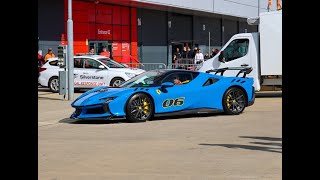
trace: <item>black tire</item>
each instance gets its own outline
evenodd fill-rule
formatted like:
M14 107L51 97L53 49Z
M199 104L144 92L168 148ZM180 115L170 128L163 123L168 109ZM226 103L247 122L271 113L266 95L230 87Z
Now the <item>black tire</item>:
M48 86L51 92L55 93L59 92L59 81L58 77L54 76L55 77L52 77L49 79Z
M138 94L134 94L128 101L126 105L126 118L128 122L145 122L151 118L153 117L154 109L154 105L152 99L147 95L143 93L136 93Z
M237 87L231 87L225 92L222 100L223 108L225 113L231 115L237 115L244 111L245 108L247 104L247 98L245 92L241 89Z
M124 82L124 79L119 77L116 77L112 79L110 83L110 86L116 86L120 85L119 82L122 82L120 83Z

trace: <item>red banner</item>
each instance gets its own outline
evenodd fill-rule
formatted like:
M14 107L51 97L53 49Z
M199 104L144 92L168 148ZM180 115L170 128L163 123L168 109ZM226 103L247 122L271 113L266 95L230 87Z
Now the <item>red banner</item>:
M112 45L112 52L113 56L121 56L121 43L115 42L113 42Z
M122 45L122 49L121 47L122 51L121 49L122 53L122 56L126 55L130 55L130 44L126 42L123 42Z

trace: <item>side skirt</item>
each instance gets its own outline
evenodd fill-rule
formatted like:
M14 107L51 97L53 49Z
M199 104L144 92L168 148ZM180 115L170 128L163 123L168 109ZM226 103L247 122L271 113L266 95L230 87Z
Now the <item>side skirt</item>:
M217 109L206 108L202 108L200 109L184 110L180 111L165 113L158 113L154 115L154 117L169 116L185 115L188 114L206 114L213 113L224 112L223 110Z

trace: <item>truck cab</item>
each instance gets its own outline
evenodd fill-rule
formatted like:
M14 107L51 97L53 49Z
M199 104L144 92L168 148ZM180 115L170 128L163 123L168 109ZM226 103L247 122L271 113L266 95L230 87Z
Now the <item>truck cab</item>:
M196 69L201 72L205 72L208 70L229 67L253 67L252 72L247 76L254 78L254 86L256 91L260 91L262 85L271 86L282 86L282 11L269 12L261 13L259 17L254 19L258 20L259 26L259 32L251 33L242 33L234 35L222 48L219 53L212 58L207 60L201 65ZM232 71L228 71L223 75L228 76L235 76L236 72ZM248 24L252 21L248 19Z
M228 67L252 67L253 71L246 76L254 78L254 86L256 90L260 90L260 85L258 67L259 66L258 61L258 50L257 43L254 41L257 40L258 33L240 33L242 34L237 34L232 37L225 45L220 51L220 52L210 59L204 62L198 71L203 72L207 71L207 70L223 68ZM226 71L223 76L236 76L237 72L233 71Z

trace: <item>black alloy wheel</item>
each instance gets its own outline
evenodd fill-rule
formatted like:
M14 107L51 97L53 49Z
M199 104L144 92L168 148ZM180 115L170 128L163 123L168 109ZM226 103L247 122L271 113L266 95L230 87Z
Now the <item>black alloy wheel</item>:
M128 121L129 122L144 122L148 120L153 116L154 110L154 106L152 101L150 97L147 95L143 93L137 93L132 96L127 103L126 108L126 118Z
M246 100L246 95L242 89L235 87L230 87L225 93L222 100L224 111L226 114L235 115L239 114L245 110L247 98Z

